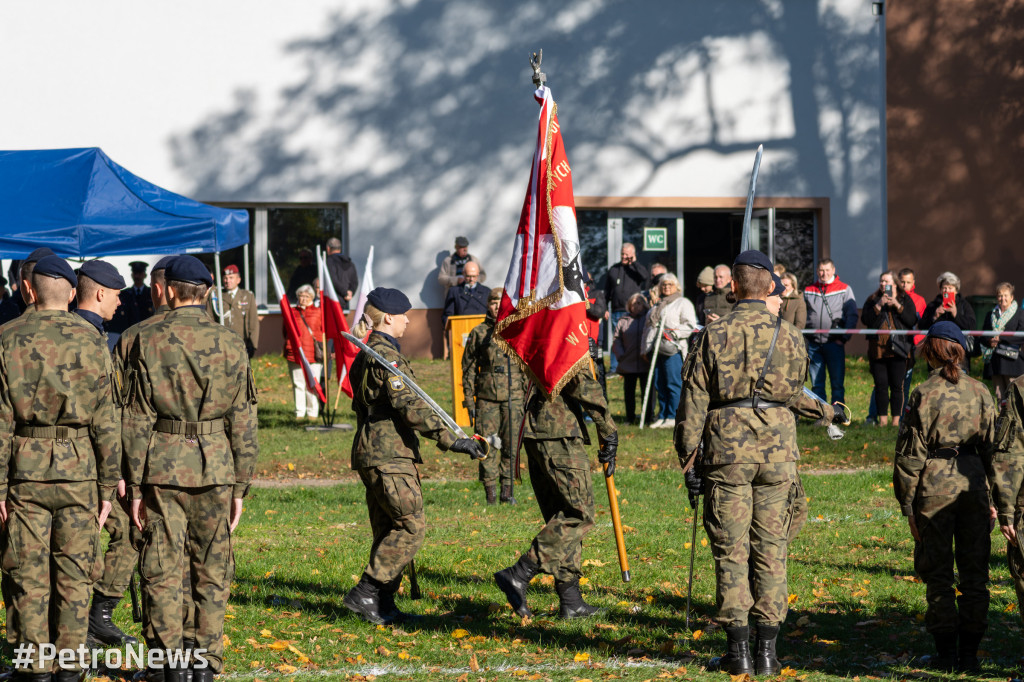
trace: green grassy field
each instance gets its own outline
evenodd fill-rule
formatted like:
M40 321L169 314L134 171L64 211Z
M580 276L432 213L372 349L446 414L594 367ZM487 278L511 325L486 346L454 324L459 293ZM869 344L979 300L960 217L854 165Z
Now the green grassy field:
M519 506L486 507L474 466L464 456L449 456L424 442L423 484L429 528L416 562L424 599L410 601L406 580L398 604L422 619L400 627L375 627L357 620L340 604L344 593L355 583L366 562L370 539L362 489L348 467L351 432L311 432L294 423L290 382L283 360L263 357L255 362L260 390L261 485L252 489L234 543L237 569L226 626L226 673L233 678L279 679L288 676L347 679L574 680L724 679L705 668L724 648L724 633L712 623L715 572L702 528L697 533L692 625L684 623L692 518L668 431L622 427L617 485L633 581L627 584L620 579L603 478L594 475L597 523L584 548L585 597L608 610L606 615L579 623L556 619L557 598L550 578L535 579L529 596L535 619L516 618L491 580L491 573L515 561L542 522L528 480L516 490ZM806 680L929 677L917 657L931 652L931 639L923 629L924 586L913 577L911 537L893 499L889 467L896 430L855 424L842 441L830 442L819 427L800 426L803 471L811 519L790 550L790 611L778 648L786 668L779 677ZM1010 679L1021 652L1021 623L1003 551L1004 540L993 534L992 593L989 635L983 644L986 679ZM415 362L416 377L444 405L452 404L446 363ZM865 361L849 361L848 398L862 422L870 387ZM609 381L613 412L622 415L621 382ZM127 631L139 634L124 603L114 617ZM353 422L347 399L342 398L339 420Z

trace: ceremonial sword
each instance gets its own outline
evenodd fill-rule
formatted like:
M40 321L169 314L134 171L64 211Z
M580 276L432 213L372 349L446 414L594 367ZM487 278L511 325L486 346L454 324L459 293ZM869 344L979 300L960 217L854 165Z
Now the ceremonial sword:
M827 430L830 439L835 440L843 439L845 433L838 425L833 422L828 425ZM844 403L839 402L835 403L844 409L844 420L843 425L847 426L851 423L852 417L852 411ZM815 401L824 405L829 405L826 402L807 388L803 386L803 393ZM849 411L849 415L845 414Z
M390 362L356 337L346 332L342 332L343 336L361 350L365 352L393 375L403 380L413 392L427 403L427 404L453 433L460 438L470 438L463 430L426 392ZM472 458L481 460L486 459L490 446L488 442L478 435L474 435L472 438L479 441L484 451L484 456Z
M759 145L756 154L750 181L742 226L741 241L741 250L745 251L750 249L750 229L756 184L763 152L763 145Z

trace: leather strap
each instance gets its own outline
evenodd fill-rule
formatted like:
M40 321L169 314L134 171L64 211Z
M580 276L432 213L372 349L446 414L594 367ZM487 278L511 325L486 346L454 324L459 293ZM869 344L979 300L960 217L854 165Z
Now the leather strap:
M782 320L781 315L778 315L772 338L765 363L756 382L752 398L752 403L751 408L758 409L759 396L763 389L764 384L767 371L772 359L781 328Z
M154 431L170 434L192 436L220 433L224 431L224 424L223 419L200 421L193 422L158 418L154 426Z
M47 426L17 425L15 429L15 436L43 439L55 439L61 441L66 441L75 438L84 437L89 435L89 427Z

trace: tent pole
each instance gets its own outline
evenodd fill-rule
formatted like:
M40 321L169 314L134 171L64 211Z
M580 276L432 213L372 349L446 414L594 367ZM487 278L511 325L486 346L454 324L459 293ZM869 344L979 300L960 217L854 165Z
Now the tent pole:
M245 289L251 291L250 284L249 250L249 244L247 243L243 245L244 278L245 276L244 287Z
M215 283L216 289L215 293L217 297L217 304L215 307L215 311L218 317L218 322L223 325L223 299L222 280L220 258L220 251L215 252Z

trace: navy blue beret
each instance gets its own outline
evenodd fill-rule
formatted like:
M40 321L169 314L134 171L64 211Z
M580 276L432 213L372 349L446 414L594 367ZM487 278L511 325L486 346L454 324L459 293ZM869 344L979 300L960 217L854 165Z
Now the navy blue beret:
M55 255L42 256L33 269L33 275L42 275L51 277L57 279L62 278L70 282L73 288L78 286L78 280L69 264L63 259Z
M178 257L177 255L163 256L152 268L152 272L159 270L165 270L168 264L174 259Z
M402 292L397 289L378 287L369 293L367 298L367 302L379 310L387 314L403 314L410 310L412 306L407 296Z
M785 289L785 287L780 277L776 274L772 272L773 288L769 294L769 296L781 296Z
M56 254L48 247L41 247L36 249L25 258L24 262L29 263L37 262L46 256L52 256Z
M773 264L767 256L761 252L756 250L748 250L740 253L736 258L733 265L746 265L763 269L772 272L774 268Z
M165 267L165 279L169 281L178 281L195 284L213 285L213 280L206 266L196 258L188 255L174 257Z
M99 260L92 260L86 262L79 268L78 272L79 276L84 276L107 288L120 290L127 286L124 279L112 264Z
M932 325L929 330L927 336L930 338L939 338L949 340L958 343L967 351L967 345L965 337L961 329L954 323L950 321L941 321Z

